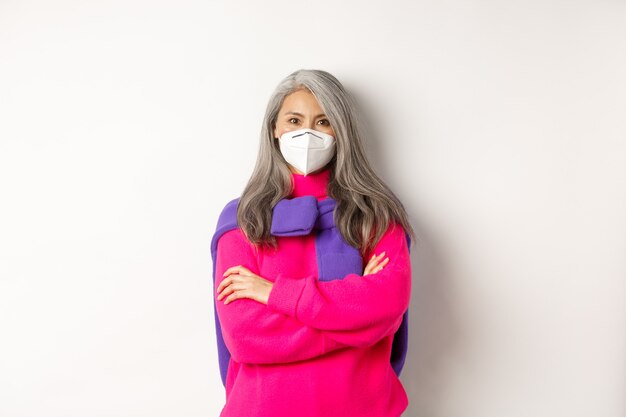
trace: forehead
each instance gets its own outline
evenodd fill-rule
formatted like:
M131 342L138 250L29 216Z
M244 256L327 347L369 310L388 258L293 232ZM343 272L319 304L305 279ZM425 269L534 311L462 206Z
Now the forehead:
M283 102L281 109L282 113L293 111L302 113L305 112L321 112L321 106L313 94L308 89L301 89L303 90L298 90L286 96Z

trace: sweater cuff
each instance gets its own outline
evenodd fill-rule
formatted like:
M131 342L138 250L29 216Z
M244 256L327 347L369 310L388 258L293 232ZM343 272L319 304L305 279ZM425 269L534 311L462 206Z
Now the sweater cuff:
M278 274L275 280L267 302L268 307L276 311L287 315L296 318L297 304L302 294L306 281L305 279L291 279Z

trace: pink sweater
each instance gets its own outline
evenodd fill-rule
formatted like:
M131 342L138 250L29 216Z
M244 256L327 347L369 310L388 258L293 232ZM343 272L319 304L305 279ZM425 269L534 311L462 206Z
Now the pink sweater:
M228 231L219 239L217 249L215 290L223 278L223 272L231 266L242 265L274 284L267 305L251 299L238 299L227 304L214 298L225 342L231 354L226 381L226 403L219 417L399 417L409 404L406 392L391 366L390 357L393 335L400 325L404 311L408 308L411 288L411 263L403 228L397 223L392 223L373 252L364 254L364 267L371 255L386 251L389 261L380 272L364 276L351 273L342 279L318 282L314 233L304 236L277 237L278 250L255 248L239 229ZM292 173L294 191L290 198L313 194L319 200L327 198L326 189L331 170L327 169L307 176Z

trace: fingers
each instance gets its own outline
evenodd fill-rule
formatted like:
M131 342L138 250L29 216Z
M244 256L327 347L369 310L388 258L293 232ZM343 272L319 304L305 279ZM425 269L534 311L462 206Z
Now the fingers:
M239 298L238 293L231 291L231 292L228 296L224 301L224 304L228 304L230 302L235 300Z
M232 293L233 288L234 289L239 289L239 286L240 287L236 281L237 280L242 276L239 274L231 274L231 275L223 279L218 286L216 290L218 294L225 290L225 289L230 288Z
M240 275L232 275L227 278L221 282L217 289L218 296L215 298L219 301L226 297L228 297L224 300L224 304L228 304L229 302L239 298L239 294L235 291L239 291L241 293L248 288L243 284L245 283L235 282L233 278Z
M224 302L225 305L232 301L236 300L238 298L236 293L234 293L228 297Z
M226 287L234 281L232 280L238 276L258 276L247 268L241 265L237 265L229 268L223 273L223 277L226 277L220 283L216 290L219 293Z
M242 275L255 275L249 269L241 265L237 265L229 268L223 273L223 277L233 273L238 273Z
M383 251L382 253L377 256L373 255L370 259L367 265L372 267L376 265L381 258L385 255L386 251Z
M379 260L387 253L384 251L377 256L373 255L365 268L364 275L367 275L375 273L381 270L389 261L389 257L387 257L378 265Z
M229 285L222 290L218 290L218 294L217 299L218 301L227 296L233 293L235 289L233 285Z
M376 261L380 259L386 252L387 251L383 251L382 253L377 256L374 254L371 256L369 261L368 264L374 260Z
M253 281L258 277L254 274L248 275L234 273L231 271L229 276L228 276L221 281L216 290L217 295L216 300L220 301L225 298L224 303L225 304L240 298L248 298L255 299L253 291ZM234 270L240 267L236 267L228 268ZM245 271L247 269L242 267Z
M380 265L379 265L375 268L374 272L378 272L383 269L384 266L388 263L389 259L389 256L382 261Z
M232 282L233 278L234 277L230 276L221 281L216 290L219 293L223 288L227 286Z

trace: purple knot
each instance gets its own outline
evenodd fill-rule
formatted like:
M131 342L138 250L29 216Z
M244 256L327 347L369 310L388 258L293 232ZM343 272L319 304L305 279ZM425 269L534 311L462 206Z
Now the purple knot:
M326 198L319 201L315 196L308 195L289 199L285 198L279 201L275 206L273 210L272 217L271 234L277 236L290 236L307 235L312 232L314 228L323 230L334 228L334 209L336 205L336 201L331 198Z

